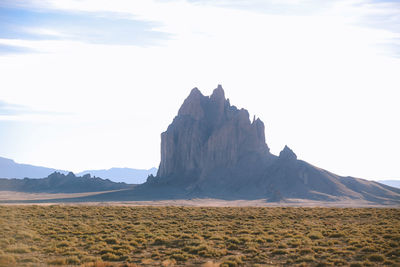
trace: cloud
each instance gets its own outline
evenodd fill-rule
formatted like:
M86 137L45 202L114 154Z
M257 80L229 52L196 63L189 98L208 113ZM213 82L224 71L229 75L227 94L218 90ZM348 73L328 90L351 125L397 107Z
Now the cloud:
M360 27L379 30L385 33L385 37L378 39L376 45L382 48L382 53L391 56L400 57L400 2L391 0L370 0L368 1L351 1L347 4L345 4L345 16L350 17L356 15L356 19L354 20L354 24Z
M31 53L36 51L32 49L27 47L11 45L1 44L0 42L0 55L9 54L18 54Z
M197 5L210 5L217 6L223 8L230 8L243 10L247 10L259 13L269 14L290 15L312 15L323 10L328 8L332 6L333 1L305 0L223 0L219 1L207 0L188 0L188 2L193 3Z
M236 10L245 10L259 14L270 15L276 15L289 17L296 16L322 16L326 18L339 18L347 24L366 29L384 31L385 35L376 39L375 45L383 50L382 54L396 57L400 57L400 2L396 0L336 0L330 1L308 0L219 0L221 1L206 0L202 1L198 0L186 0L197 6L212 6L222 8L228 8Z
M14 104L4 101L0 100L0 121L3 120L12 121L17 120L21 120L40 121L47 120L51 118L69 115L73 113L58 112L42 110L35 109L24 105Z
M0 100L0 115L19 115L21 114L28 113L32 110L26 106L21 105L13 104Z
M169 34L154 30L158 25L153 22L138 20L133 18L132 15L119 13L107 12L96 12L74 11L17 6L0 5L0 39L29 40L39 41L42 40L61 40L78 41L96 44L148 46L156 45L170 37ZM3 53L29 52L29 48L26 49L17 47L3 46L0 50Z

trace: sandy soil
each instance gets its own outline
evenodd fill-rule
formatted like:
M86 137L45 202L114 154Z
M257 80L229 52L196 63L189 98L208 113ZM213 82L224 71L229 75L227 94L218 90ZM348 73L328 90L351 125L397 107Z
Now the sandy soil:
M366 201L358 200L358 201L346 199L340 200L333 202L308 200L302 199L287 199L282 202L269 202L265 199L251 200L232 200L210 199L183 199L179 200L170 200L148 201L132 201L98 202L79 202L57 203L52 202L30 203L2 203L1 205L82 205L105 206L182 206L205 207L287 207L367 207L391 207L400 208L400 205L379 205ZM0 201L37 200L50 200L80 197L85 196L100 194L105 192L76 193L70 194L28 193L5 191L0 191Z
M125 190L127 189L123 189L121 190L103 191L99 192L95 192L75 193L54 193L56 194L48 193L26 193L22 192L6 191L0 191L0 201L6 201L27 200L36 200L57 199L71 198L88 196L100 194L108 192L113 192Z

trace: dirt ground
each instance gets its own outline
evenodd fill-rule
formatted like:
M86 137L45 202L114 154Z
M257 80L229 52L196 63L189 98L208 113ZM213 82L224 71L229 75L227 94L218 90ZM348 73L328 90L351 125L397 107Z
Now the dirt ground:
M55 203L54 200L60 199L73 198L94 195L103 193L105 192L76 193L70 194L28 193L5 191L0 191L0 200L2 205L25 205L29 204L38 205L52 205L56 204L65 205L83 205L106 206L170 206L215 207L300 207L383 207L393 207L400 208L400 205L378 205L375 203L360 200L342 199L332 202L301 199L286 199L285 201L277 202L269 202L265 199L251 200L232 200L210 199L191 199L169 200L145 201L132 201L88 202L81 202ZM14 201L42 201L39 203L11 203ZM49 200L49 202L43 201L44 200Z

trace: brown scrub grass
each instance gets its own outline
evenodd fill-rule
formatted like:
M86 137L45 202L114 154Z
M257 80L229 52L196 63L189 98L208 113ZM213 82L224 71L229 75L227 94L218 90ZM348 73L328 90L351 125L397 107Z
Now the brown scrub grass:
M120 206L50 205L46 206L30 205L2 205L0 209L0 266L181 266L185 265L198 266L400 266L400 209L392 208L312 208L290 207L186 207L164 206Z

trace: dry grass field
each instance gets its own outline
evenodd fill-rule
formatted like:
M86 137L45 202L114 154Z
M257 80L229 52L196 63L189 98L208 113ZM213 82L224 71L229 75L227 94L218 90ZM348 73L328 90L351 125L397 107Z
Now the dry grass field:
M156 207L61 205L39 206L34 205L26 206L0 206L0 266L32 266L65 265L98 266L167 266L171 265L230 266L274 266L278 265L303 266L359 266L400 265L400 209L380 208L311 208L277 207Z

